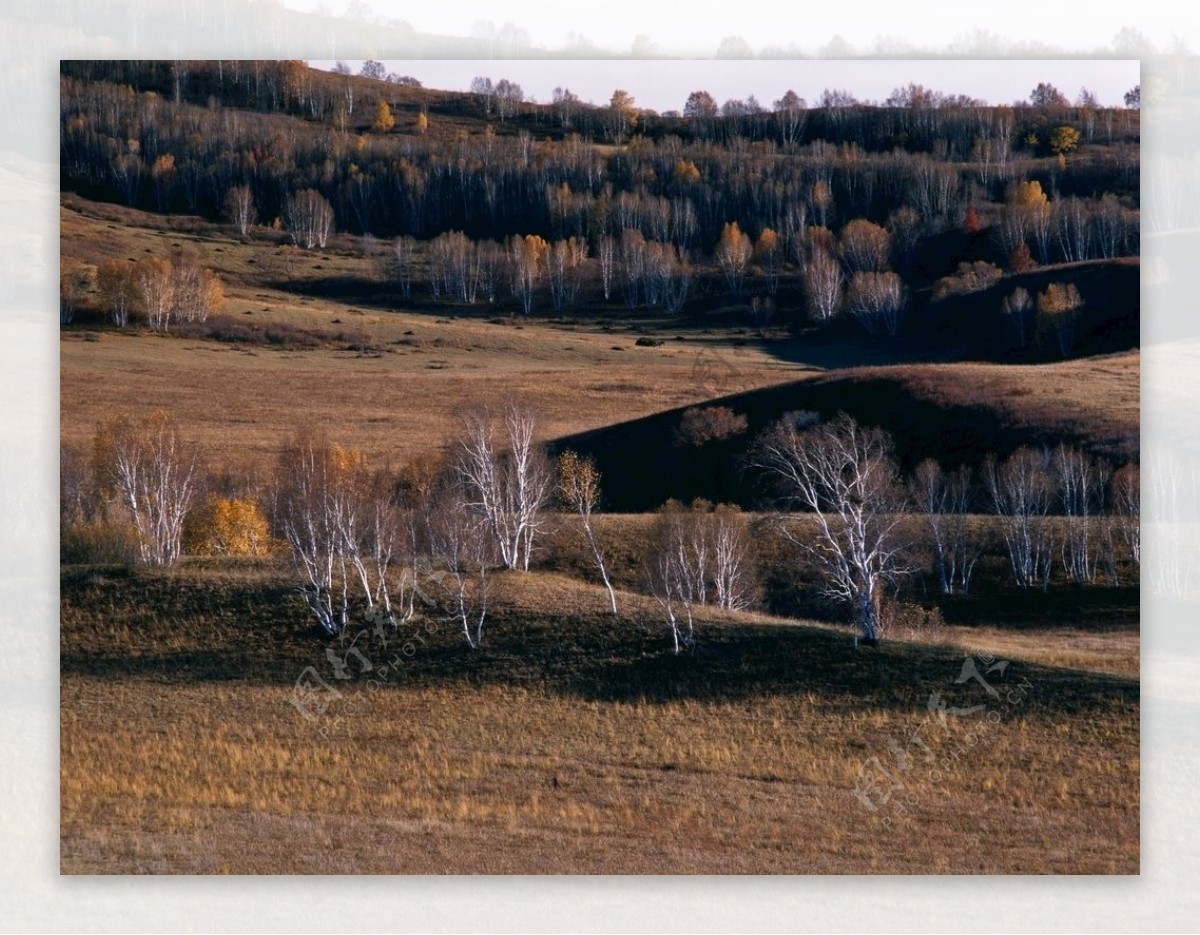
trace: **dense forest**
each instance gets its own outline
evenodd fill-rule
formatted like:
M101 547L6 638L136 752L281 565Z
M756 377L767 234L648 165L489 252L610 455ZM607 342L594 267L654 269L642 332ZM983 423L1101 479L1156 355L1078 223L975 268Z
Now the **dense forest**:
M462 303L496 299L498 283L524 262L537 274L512 294L527 313L543 277L555 311L579 301L581 283L627 305L683 311L694 276L772 300L782 284L817 322L848 311L874 331L896 332L910 290L934 285L933 298L978 291L1032 266L1138 254L1138 110L1102 107L1085 88L1074 105L1052 85L1038 85L1028 106L995 106L910 85L878 105L859 103L849 92L827 90L813 107L789 90L768 108L753 99L718 104L706 91L692 92L679 114L646 112L620 88L607 106L585 105L567 89L556 89L552 103L530 104L514 82L477 77L470 93L434 91L368 62L362 75L316 71L299 62L218 62L63 62L61 99L61 171L64 190L147 209L286 228L300 247L323 246L331 230L406 241L397 245L398 283L407 295L413 280Z

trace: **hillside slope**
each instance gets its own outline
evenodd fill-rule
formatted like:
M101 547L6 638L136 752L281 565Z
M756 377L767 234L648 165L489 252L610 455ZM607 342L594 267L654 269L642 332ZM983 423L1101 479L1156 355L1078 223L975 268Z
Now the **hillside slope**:
M594 457L604 477L605 508L620 512L639 512L656 508L670 497L685 501L698 497L755 506L764 493L753 477L739 471L739 461L751 439L785 412L810 409L827 418L843 410L864 424L879 425L893 435L901 465L910 468L927 456L947 465L978 463L989 451L1003 456L1021 445L1073 443L1116 462L1137 459L1139 431L1139 355L1138 351L1044 365L950 364L855 368L713 400L746 417L747 430L736 437L699 446L681 445L676 437L684 409L675 409L619 425L556 439L554 450L572 449Z

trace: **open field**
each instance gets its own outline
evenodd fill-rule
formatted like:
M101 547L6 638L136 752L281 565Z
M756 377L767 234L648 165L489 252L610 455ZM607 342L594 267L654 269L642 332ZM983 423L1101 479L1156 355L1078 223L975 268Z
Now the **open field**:
M328 669L285 577L261 565L190 565L171 573L71 570L63 575L62 862L63 872L922 873L1127 873L1138 871L1138 691L1136 676L1088 669L1099 655L1136 654L1136 634L1041 633L1035 640L1004 631L965 630L959 643L1009 661L1000 699L989 700L977 685L954 686L965 656L960 646L893 642L876 651L854 648L848 629L749 615L702 615L696 652L673 658L646 601L622 591L627 610L619 621L603 615L601 591L547 572L501 578L484 652L469 653L451 623L426 621L384 645L359 643L376 663L376 681L336 682L343 695L313 724L291 705L293 683L307 665ZM853 792L873 770L873 756L904 783L905 809L868 810ZM943 731L925 704L934 690L959 707L990 700L988 711L948 718ZM936 765L911 745L910 771L901 771L888 743L904 748L920 725ZM382 676L377 668L420 632L420 644L394 672Z

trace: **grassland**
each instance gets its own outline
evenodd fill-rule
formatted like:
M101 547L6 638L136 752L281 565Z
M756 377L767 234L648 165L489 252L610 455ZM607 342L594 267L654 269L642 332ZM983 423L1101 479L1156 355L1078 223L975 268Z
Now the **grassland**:
M171 573L84 569L64 572L62 622L62 868L64 872L913 873L1130 873L1138 868L1138 687L1135 674L1087 669L1100 655L1137 652L1129 633L1090 633L1094 653L1073 632L1041 633L1036 640L978 630L934 645L894 641L877 650L856 649L847 629L755 615L701 615L697 650L674 658L647 602L623 591L621 619L605 616L601 590L548 571L500 579L484 650L471 653L449 623L426 620L384 644L360 642L377 667L356 682L335 682L342 694L314 724L292 706L294 682L306 666L328 667L286 578L268 564L209 566L194 561ZM1008 660L998 700L953 682L963 667L964 646ZM872 813L855 795L875 758L904 784L895 801ZM948 718L943 731L927 707L934 690L956 707L991 701L987 710ZM419 632L419 646L389 675L378 669ZM909 741L919 728L936 763ZM901 771L891 743L913 755Z
M989 439L957 438L959 446L1013 448L1017 443L1066 437L1119 461L1137 450L1139 352L1028 366L922 361L886 344L802 335L631 315L617 308L572 318L518 320L505 313L402 300L380 272L380 259L355 238L342 238L328 251L296 259L274 234L246 245L221 228L192 219L155 216L67 196L61 211L63 263L85 266L183 249L218 271L226 285L225 319L325 336L312 347L123 332L82 322L65 330L61 346L61 434L66 443L85 444L104 415L116 411L140 414L162 406L172 412L213 462L231 470L258 470L269 464L281 442L302 426L317 426L395 466L443 444L453 430L455 410L466 400L529 395L541 408L540 437L547 440L618 426L612 437L626 441L640 429L622 424L649 417L646 430L668 445L674 426L662 428L662 412L723 397L758 424L788 408L847 409L860 420L885 422L914 455L955 453L946 418L960 415L964 428L987 428ZM647 334L663 345L637 346Z

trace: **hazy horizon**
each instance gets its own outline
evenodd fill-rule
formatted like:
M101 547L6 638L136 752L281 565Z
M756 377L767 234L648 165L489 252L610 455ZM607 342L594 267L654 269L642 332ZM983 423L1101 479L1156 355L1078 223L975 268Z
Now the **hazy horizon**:
M682 109L690 92L705 89L720 103L753 95L767 109L790 88L813 105L825 89L844 89L863 101L884 101L895 88L914 83L948 94L965 94L999 106L1026 99L1038 82L1049 81L1073 101L1083 87L1090 89L1104 106L1122 106L1124 93L1140 82L1140 63L1135 60L720 60L691 59L593 60L562 59L544 60L380 60L389 71L412 76L428 88L451 91L467 91L474 77L506 78L520 84L527 98L548 104L556 87L568 88L584 102L606 104L617 87L632 93L638 106L661 112ZM336 60L309 60L313 67L330 70ZM345 60L356 74L363 60Z

